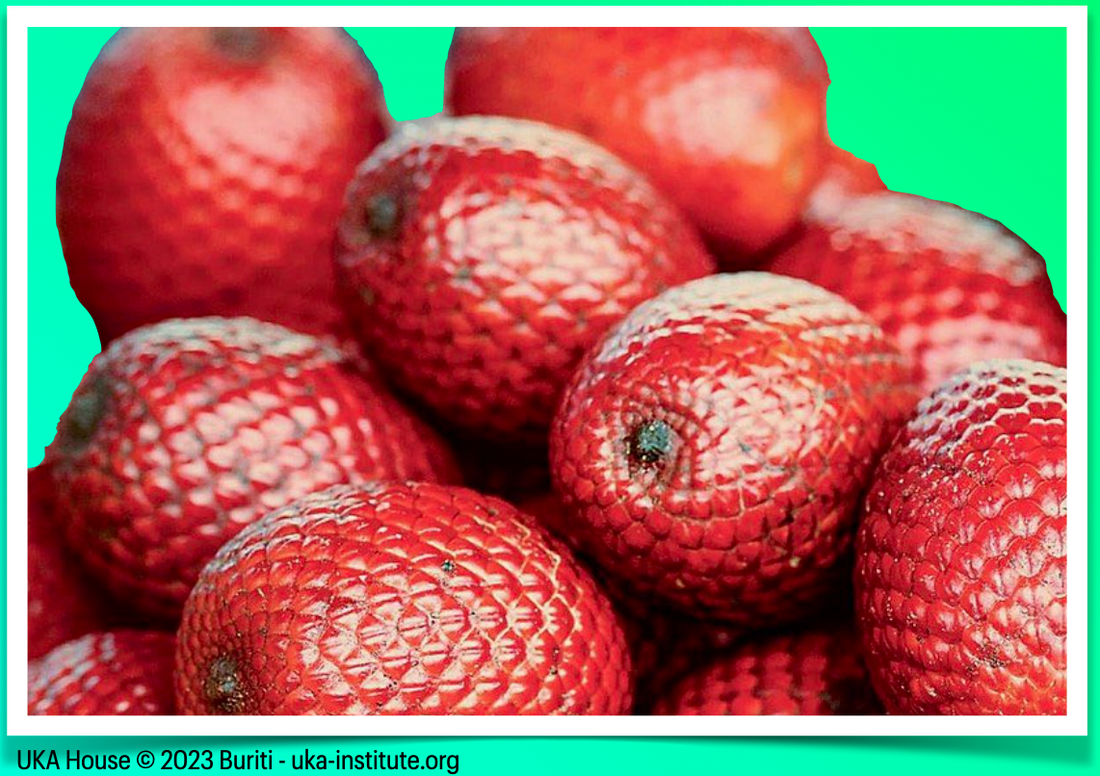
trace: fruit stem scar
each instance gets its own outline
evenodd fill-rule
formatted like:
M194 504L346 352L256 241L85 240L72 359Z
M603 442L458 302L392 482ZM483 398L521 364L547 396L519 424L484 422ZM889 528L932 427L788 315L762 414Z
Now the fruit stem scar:
M661 420L647 420L634 427L627 441L628 456L634 463L648 467L657 465L671 453L672 443L672 430L667 423Z
M90 441L103 418L107 408L107 382L101 375L97 375L86 390L74 398L65 417L65 423L68 440L77 447L82 447Z
M402 218L401 206L397 198L392 194L384 192L372 196L366 201L365 214L366 227L371 236L376 238L389 239L395 237Z
M247 697L237 661L229 656L221 655L211 660L203 686L204 698L217 713L231 715L241 714L245 712Z

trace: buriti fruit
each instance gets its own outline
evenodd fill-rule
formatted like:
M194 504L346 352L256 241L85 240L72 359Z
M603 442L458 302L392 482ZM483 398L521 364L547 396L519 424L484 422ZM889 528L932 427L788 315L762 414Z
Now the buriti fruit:
M858 641L850 625L834 625L767 637L747 642L731 652L716 657L683 677L654 707L654 714L689 715L836 715L881 714L881 705L874 694L858 650Z
M28 659L35 660L63 643L106 626L109 605L96 585L87 577L76 558L65 545L60 525L54 513L53 483L47 467L41 465L28 471Z
M561 390L582 354L635 305L666 288L713 271L713 263L689 225L637 173L580 136L529 122L482 117L432 120L407 125L374 152L360 168L348 192L336 246L337 273L362 342L396 382L450 422L481 436L543 440Z
M94 320L104 344L139 325L175 317L203 315L247 315L316 333L340 330L344 320L335 296L329 254L344 187L358 164L384 136L382 91L372 67L352 38L337 28L183 28L124 29L109 41L87 75L67 131L57 181L57 223L73 289Z
M175 639L172 634L149 631L115 631L90 634L60 646L41 659L30 664L28 676L28 713L32 715L152 715L173 713L172 669Z
M582 547L606 570L637 591L663 599L682 610L754 628L799 618L837 588L852 537L855 507L880 451L917 401L911 366L869 318L835 295L805 282L761 272L713 276L675 288L638 307L595 348L577 370L554 424L551 440L551 467L556 489L572 511L570 525Z
M1028 357L1064 365L1066 356L1066 317L1054 296L1043 259L1021 239L999 223L953 205L906 194L887 192L865 196L826 198L807 216L804 235L768 267L776 273L799 277L834 291L871 315L917 363L924 389L928 392L953 373L980 359Z
M205 569L185 607L176 660L176 691L181 714L622 714L630 705L630 665L624 638L611 605L565 547L500 500L460 488L423 484L382 483L361 488L337 487L303 499L262 519L224 546Z
M449 100L456 114L501 114L538 120L584 133L642 170L718 244L741 254L757 253L792 227L819 175L825 152L825 96L829 81L825 61L807 28L509 28L458 30L448 60Z
M171 620L178 614L200 570L223 542L270 510L327 485L383 478L452 479L453 463L441 441L370 378L361 359L313 337L250 319L205 318L169 321L132 331L95 358L59 423L57 438L47 452L58 488L59 507L72 548L120 598L139 612Z
M892 714L1066 714L1066 530L1067 390L1065 369L1021 360L984 362L958 374L925 399L883 459L869 491L857 542L856 601L866 658L876 690Z

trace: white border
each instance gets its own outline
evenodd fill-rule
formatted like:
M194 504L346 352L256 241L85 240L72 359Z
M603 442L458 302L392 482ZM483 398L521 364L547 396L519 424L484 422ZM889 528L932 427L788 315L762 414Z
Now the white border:
M27 27L37 26L113 26L252 25L261 14L266 24L289 26L341 25L359 20L379 26L418 26L425 18L444 26L558 25L574 19L584 25L613 24L626 18L635 26L681 25L780 26L796 23L810 26L1067 27L1068 166L1067 170L1069 355L1071 380L1068 470L1070 530L1068 570L1069 674L1068 716L1060 717L996 718L794 717L684 718L662 717L492 717L259 718L133 717L126 720L100 717L66 718L28 717L26 705L26 640L9 638L25 631L27 554L26 521L8 520L8 679L7 724L9 735L238 735L243 736L544 735L661 736L708 735L1087 735L1087 340L1087 8L1083 6L1035 7L643 7L535 8L481 7L9 7L8 12L8 308L7 312L8 384L8 515L26 515L27 505L27 143Z

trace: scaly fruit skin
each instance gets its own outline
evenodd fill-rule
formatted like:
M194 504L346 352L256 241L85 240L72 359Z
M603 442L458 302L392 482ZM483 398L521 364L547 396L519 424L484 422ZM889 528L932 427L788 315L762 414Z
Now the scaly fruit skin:
M274 512L227 544L206 568L185 608L176 662L176 690L181 714L623 714L630 704L630 666L624 638L610 603L564 546L530 524L505 502L462 488L412 483L382 483L362 488L336 487Z
M666 288L713 272L713 263L689 225L638 174L582 137L531 122L480 117L433 120L407 125L374 152L360 168L348 192L336 244L336 269L361 341L393 379L450 423L501 440L543 440L560 392L582 354L633 307Z
M345 321L336 298L329 255L343 190L357 165L384 137L384 103L376 74L354 40L337 28L140 28L123 30L107 43L86 77L68 128L57 180L57 222L72 287L93 318L104 344L137 326L170 318L209 315L248 315L312 333L343 332Z
M174 621L202 567L225 541L265 513L306 494L334 484L388 478L453 479L454 465L441 441L369 377L362 360L319 339L251 319L204 318L168 321L139 329L117 340L94 360L59 423L57 438L48 452L71 547L119 598L147 615Z
M834 626L765 637L745 643L733 651L713 659L680 680L654 707L654 714L685 715L861 715L882 713L881 705L874 694L858 650L858 639L850 627Z
M910 365L869 318L838 297L807 283L762 272L712 276L671 290L637 308L586 357L565 396L551 437L551 467L556 489L571 509L579 543L606 570L640 593L656 595L683 611L752 628L796 619L834 590L844 570L841 560L850 547L857 501L879 453L918 400Z
M925 392L931 390L955 372L979 360L994 358L1026 358L1066 364L1066 316L1055 299L1042 257L1000 223L949 204L900 193L886 192L867 196L831 199L809 213L804 235L768 267L771 271L804 279L836 292L872 316L917 363Z
M793 226L818 176L825 152L825 95L829 81L824 59L806 28L510 28L458 30L448 60L450 102L456 114L499 114L539 120L586 134L643 171L715 242L743 255L758 252Z
M172 675L175 639L172 634L149 631L123 631L90 634L64 644L30 665L28 677L28 714L33 715L159 715L172 714L174 705Z
M870 488L857 542L856 604L867 661L876 690L892 714L1066 714L1066 371L1050 365L1019 360L984 362L958 374L925 399L883 459Z
M32 660L41 657L59 645L90 632L103 629L107 623L110 606L92 581L88 579L78 560L65 546L60 525L56 517L52 479L47 467L41 465L28 470L28 658Z

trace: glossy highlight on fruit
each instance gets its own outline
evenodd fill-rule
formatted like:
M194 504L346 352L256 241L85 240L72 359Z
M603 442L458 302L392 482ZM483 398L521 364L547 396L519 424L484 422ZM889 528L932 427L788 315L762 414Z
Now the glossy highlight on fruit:
M336 267L353 323L362 342L390 378L448 422L475 436L542 442L562 388L584 352L633 307L669 287L711 273L714 264L689 225L638 173L578 135L529 122L496 118L432 119L405 125L361 166L348 192L336 244Z
M123 630L90 634L62 645L29 666L28 681L28 714L33 715L164 715L173 713L172 668L175 640L172 634L152 631L129 631Z
M455 466L442 442L380 386L359 357L317 338L246 318L206 318L169 321L132 331L95 358L60 421L56 440L48 451L61 513L72 549L121 600L141 613L171 622L177 616L200 570L224 541L272 509L329 485L391 477L453 481Z
M869 489L856 549L856 605L867 662L876 689L889 712L897 714L1066 714L1066 645L1067 395L1066 370L1051 365L1021 360L985 361L955 375L925 400L884 457Z
M881 705L875 696L859 654L857 638L850 626L833 625L760 638L746 642L734 650L712 659L684 677L655 705L654 714L683 715L852 715L882 714Z
M802 237L770 264L769 271L805 279L841 295L874 318L917 363L925 392L933 389L953 373L978 361L993 358L1029 358L1064 365L1066 358L1066 316L1053 294L1043 259L1029 245L998 222L949 204L902 193L884 192L869 196L823 198L808 216Z
M732 251L731 263L744 260L782 236L794 224L821 172L826 152L825 95L829 82L827 67L811 34L804 28L486 28L457 30L448 61L449 101L455 114L498 114L532 119L583 133L643 171L717 244Z
M583 550L625 585L686 612L757 629L795 619L818 607L840 584L853 533L855 508L879 454L918 399L910 365L869 318L838 297L807 283L762 272L714 276L677 287L638 307L592 351L576 372L555 421L551 441L551 467L556 489L572 512L570 523Z
M247 315L312 333L342 332L345 327L334 289L329 255L343 190L357 165L384 136L387 116L378 79L356 42L338 28L141 28L123 29L108 42L89 72L72 112L57 177L57 222L72 288L95 322L104 344L135 327L175 317L210 315Z
M630 706L630 663L623 635L610 603L564 545L535 529L506 502L462 488L412 483L381 483L360 488L339 486L305 498L264 518L223 547L204 571L185 608L176 661L176 689L180 712L187 714L623 714Z

